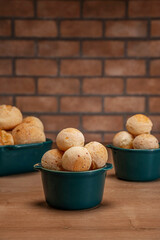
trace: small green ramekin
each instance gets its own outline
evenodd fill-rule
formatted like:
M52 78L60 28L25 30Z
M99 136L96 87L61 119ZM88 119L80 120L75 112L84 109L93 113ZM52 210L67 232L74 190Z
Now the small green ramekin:
M39 162L38 164L34 165L34 168L41 171L43 186L46 202L51 206L55 208L69 210L75 210L91 208L99 205L102 200L104 188L105 181L106 171L112 169L112 164L107 163L105 167L95 170L93 170L82 172L56 171L43 168Z
M108 148L111 148L113 157L116 176L121 179L131 181L151 181L160 178L160 148L156 149L125 149L116 147L112 145L107 145Z

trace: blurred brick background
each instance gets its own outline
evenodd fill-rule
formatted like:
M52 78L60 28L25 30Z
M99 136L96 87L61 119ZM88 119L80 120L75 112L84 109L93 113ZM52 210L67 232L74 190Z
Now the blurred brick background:
M76 127L84 132L87 140L111 141L114 133L125 128L125 122L128 117L136 113L144 113L152 118L154 125L153 132L160 140L160 0L91 0L61 0L57 1L51 0L0 0L0 104L13 104L19 107L25 115L32 115L39 116L44 123L47 135L55 140L55 134L64 127Z

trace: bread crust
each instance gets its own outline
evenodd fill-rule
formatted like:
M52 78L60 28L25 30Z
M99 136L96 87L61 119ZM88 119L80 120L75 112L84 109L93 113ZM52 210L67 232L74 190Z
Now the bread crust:
M62 160L63 152L57 149L54 149L47 151L43 156L41 160L42 167L52 170L60 170L58 171L62 170Z
M15 144L24 144L37 143L44 142L46 140L44 132L39 128L33 125L25 123L22 123L17 126L17 127L12 130L12 134L14 139Z
M0 130L0 145L14 145L14 142L13 137L11 133L7 132L4 130Z
M134 139L133 144L133 148L136 149L155 149L159 148L159 146L158 139L154 136L150 134L143 134L139 135Z
M92 142L91 142L85 145L86 150L87 149L91 156L92 162L92 169L94 169L104 167L104 166L107 162L108 158L108 154L107 150L101 143L94 141Z
M29 116L23 119L23 123L25 123L33 125L40 128L43 132L44 130L44 126L42 122L39 118L33 116Z
M142 134L149 133L151 132L153 124L150 119L146 116L142 114L137 114L131 117L127 120L126 127L129 133L133 134L135 136Z
M14 106L8 105L0 105L0 129L5 130L11 130L15 127L22 122L22 114L19 109Z
M85 171L89 170L91 166L91 162L92 162L90 154L86 148L82 147L71 147L63 154L62 161L62 166L65 170L77 172L78 171Z
M113 145L120 148L128 149L132 149L133 147L133 141L134 137L129 133L126 131L121 131L119 132L114 136L113 141Z
M65 151L70 148L75 146L79 146L83 147L84 145L84 140L85 142L84 136L78 129L72 128L66 128L59 132L58 136L57 134L56 143L57 145L60 150Z

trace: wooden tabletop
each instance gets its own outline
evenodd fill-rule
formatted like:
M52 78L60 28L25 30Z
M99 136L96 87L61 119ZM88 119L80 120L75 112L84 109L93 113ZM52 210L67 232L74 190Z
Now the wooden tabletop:
M41 176L39 172L30 173L10 176L0 178L0 240L24 240L28 239L41 240L49 239L56 240L63 240L67 239L72 240L78 239L115 240L144 240L160 240L160 179L152 182L146 182L142 183L119 180L115 177L113 169L107 173L104 194L102 204L96 208L92 209L77 211L67 211L59 210L48 207L45 201L42 187Z

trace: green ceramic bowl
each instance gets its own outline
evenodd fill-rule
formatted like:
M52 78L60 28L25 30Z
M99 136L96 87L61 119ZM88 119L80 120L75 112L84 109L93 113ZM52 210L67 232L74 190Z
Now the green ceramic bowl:
M107 145L107 147L112 149L112 153L114 162L116 176L121 179L127 180L130 181L151 181L160 178L160 148L158 149L146 149L148 150L142 149L143 150L135 149L125 149L116 147L112 145Z
M43 186L46 202L51 206L55 208L70 210L74 210L91 208L97 206L102 200L104 188L106 171L112 168L112 164L107 163L105 167L95 170L80 172L56 171L43 168L39 162L38 164L34 165L34 168L41 171Z
M21 173L34 171L33 165L39 161L41 161L41 158L45 152L51 149L52 144L52 140L48 139L44 142L40 143L29 144L17 145L12 145L0 146L0 176L4 176L8 175Z

